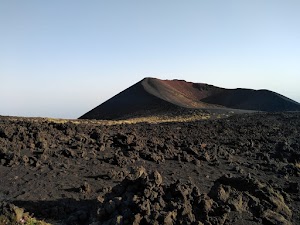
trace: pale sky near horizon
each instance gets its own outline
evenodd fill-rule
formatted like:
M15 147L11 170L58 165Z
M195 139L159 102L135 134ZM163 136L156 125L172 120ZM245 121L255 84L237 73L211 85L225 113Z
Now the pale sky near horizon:
M239 88L268 89L279 93L300 102L300 0L192 0L188 1L176 0L112 0L108 1L96 0L53 0L49 1L29 0L0 0L0 115L55 117L60 118L76 118L145 77L155 77L163 79L183 79L188 81L206 83L227 88Z

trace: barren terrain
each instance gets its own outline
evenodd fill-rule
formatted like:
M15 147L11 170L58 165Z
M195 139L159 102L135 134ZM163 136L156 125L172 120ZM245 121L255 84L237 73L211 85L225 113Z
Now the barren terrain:
M100 120L107 119L121 119L145 116L156 116L177 113L178 111L195 110L193 111L212 110L223 111L223 113L230 111L258 111L273 112L300 111L300 105L299 103L277 93L269 90L258 90L241 88L229 89L218 87L203 83L194 83L181 80L162 80L155 78L144 78L144 79L128 88L81 116L80 119L96 119Z
M17 219L16 224L25 224L27 217L15 207L23 208L32 215L51 224L91 224L95 225L106 224L205 224L209 225L226 224L230 225L253 224L300 224L300 197L299 193L300 159L300 113L253 113L219 117L206 118L194 121L154 123L141 122L129 123L108 123L83 120L56 120L33 118L0 117L0 175L1 179L0 192L0 224L14 224L2 222ZM18 217L10 216L17 213Z

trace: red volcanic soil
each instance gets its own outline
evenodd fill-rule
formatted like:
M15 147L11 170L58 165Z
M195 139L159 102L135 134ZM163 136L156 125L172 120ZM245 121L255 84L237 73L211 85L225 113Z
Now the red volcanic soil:
M300 111L300 104L292 100L277 93L268 90L236 89L226 89L207 84L187 82L183 80L162 80L154 78L145 78L92 110L83 115L80 119L117 119L168 113L182 111L182 109L216 109L228 111L228 109L248 110L272 112L293 111Z
M199 101L211 95L211 94L222 90L223 89L219 88L209 85L202 83L197 83L187 82L183 80L161 80L155 79L159 82L160 82L173 88L178 92L190 99L194 101Z
M147 78L142 81L142 84L145 90L146 91L159 98L172 103L173 104L183 107L194 108L201 108L214 107L201 101L201 99L205 98L209 96L214 92L218 92L218 88L212 87L211 85L209 89L207 84L196 84L180 80L161 80L153 78Z

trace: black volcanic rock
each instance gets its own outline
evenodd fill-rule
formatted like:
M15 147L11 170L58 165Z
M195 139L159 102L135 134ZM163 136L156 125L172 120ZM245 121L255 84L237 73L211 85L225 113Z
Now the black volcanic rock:
M43 118L0 117L0 130L5 131L10 127L10 133L0 136L0 224L38 224L26 219L28 214L53 224L77 225L134 224L173 224L248 225L275 224L296 225L300 224L300 194L299 189L300 179L300 142L299 138L300 128L300 112L268 113L239 114L223 119L211 119L186 122L120 124L86 120L59 120Z
M300 104L286 97L274 92L268 90L236 89L227 89L201 83L193 83L180 80L162 80L154 78L146 78L141 81L128 88L80 117L80 119L122 119L136 117L140 117L159 114L163 115L164 113L171 112L177 114L186 109L203 109L207 110L214 109L225 110L234 109L272 112L295 111L300 111Z

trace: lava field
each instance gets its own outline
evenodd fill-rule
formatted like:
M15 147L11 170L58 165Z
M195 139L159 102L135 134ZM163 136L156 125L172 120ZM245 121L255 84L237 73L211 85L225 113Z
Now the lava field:
M206 225L243 225L270 224L295 225L300 224L300 197L299 192L300 178L300 113L254 113L235 115L228 118L202 120L190 122L118 124L114 125L107 125L99 123L90 123L86 120L70 121L54 121L45 119L29 118L0 117L0 223L5 224L25 224L22 213L18 215L19 221L13 223L11 214L17 213L13 209L20 208L37 218L52 224L81 225L144 224L154 224L175 225L179 224Z

